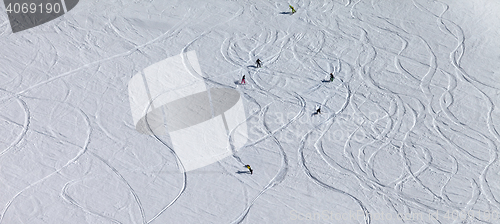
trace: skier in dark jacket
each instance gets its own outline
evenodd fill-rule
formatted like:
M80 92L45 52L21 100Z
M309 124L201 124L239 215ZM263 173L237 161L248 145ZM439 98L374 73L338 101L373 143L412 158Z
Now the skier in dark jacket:
M256 61L256 67L259 68L261 67L261 61L262 60L258 59Z
M334 79L333 73L330 73L330 81L331 83Z

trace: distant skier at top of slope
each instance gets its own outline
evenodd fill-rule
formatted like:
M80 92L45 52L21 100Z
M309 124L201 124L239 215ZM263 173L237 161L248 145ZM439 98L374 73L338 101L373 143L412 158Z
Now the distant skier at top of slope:
M293 15L296 11L293 6L289 5L289 7L291 10L291 11Z
M330 73L330 81L331 83L334 79L334 77L333 73Z
M258 59L256 61L256 67L259 68L261 67L261 61L262 60Z

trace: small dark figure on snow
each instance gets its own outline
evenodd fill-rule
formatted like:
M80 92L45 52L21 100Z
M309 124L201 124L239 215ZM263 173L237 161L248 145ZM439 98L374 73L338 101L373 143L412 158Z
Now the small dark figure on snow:
M256 61L256 67L259 68L261 67L261 61L262 60L258 59Z
M245 167L249 169L251 175L252 173L253 175L253 171L250 166L250 165L245 165Z
M245 77L245 75L243 75L241 82L241 84L246 84Z
M333 73L330 73L330 81L331 83L334 79Z
M321 112L321 108L319 106L316 111L316 114L320 114Z

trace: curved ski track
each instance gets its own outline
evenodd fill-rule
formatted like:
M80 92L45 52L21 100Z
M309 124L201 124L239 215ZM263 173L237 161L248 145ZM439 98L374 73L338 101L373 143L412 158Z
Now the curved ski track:
M298 168L318 187L351 199L363 212L363 222L369 224L373 222L372 212L386 211L398 214L399 221L404 221L401 212L445 212L451 209L467 212L479 210L484 197L488 205L500 209L500 197L491 184L491 170L499 165L498 145L500 141L500 134L494 122L495 102L491 92L500 90L500 86L482 81L469 73L462 61L466 53L466 34L459 24L445 18L450 6L440 1L425 4L417 0L412 0L412 8L436 20L432 29L442 32L434 35L456 45L443 56L442 50L437 50L432 38L415 30L408 30L400 19L374 15L380 7L374 2L348 0L337 2L305 0L293 2L299 11L293 15L277 14L281 7L268 1L260 3L275 11L271 19L283 22L281 27L262 26L259 33L252 33L227 31L224 27L239 19L256 18L263 14L262 8L247 2L231 17L207 28L184 45L181 51L184 65L192 75L202 78L211 86L233 88L240 91L246 103L256 106L247 119L257 118L260 122L257 127L265 133L244 147L253 147L270 140L280 159L277 173L252 196L244 189L246 200L241 211L233 211L232 223L252 222L248 218L256 201L270 189L285 182L287 174ZM2 86L1 91L5 94L0 100L3 105L16 101L20 108L11 108L24 116L23 122L0 115L7 123L18 127L20 131L0 153L0 158L9 157L20 143L27 140L30 133L79 148L73 157L52 172L20 188L6 203L0 214L0 224L21 194L59 174L85 154L104 165L133 197L140 214L140 223L154 223L182 197L188 186L186 172L182 172L182 185L174 198L151 217L147 216L140 196L129 182L112 163L89 146L95 128L99 128L107 138L118 144L125 145L119 136L100 122L99 113L93 117L82 106L66 102L73 96L64 79L80 71L94 68L98 71L101 65L143 50L155 43L177 37L189 24L204 18L198 9L190 9L182 21L167 31L144 43L137 44L109 18L109 30L133 47L125 52L82 65L34 84L22 86L22 73L27 71L40 55L33 56L21 73L8 82L21 90L11 91ZM51 131L32 129L33 112L30 103L45 100L29 96L30 91L42 88L60 80L66 90L60 101L52 101L71 109L85 124L85 142L77 143L65 139ZM231 72L217 76L198 74L184 55L199 41L211 35L223 36L216 53L224 63L236 67ZM66 182L60 191L60 197L68 204L90 215L115 223L123 222L82 204L73 198L67 190L84 177ZM327 166L321 169L357 182L359 186L346 187L322 178L311 168L317 164L306 159L309 154L316 154ZM286 105L297 110L280 112L293 112L295 116L273 130L267 119L274 104ZM335 125L343 125L342 117L353 118L359 116L362 122L348 121L345 131L349 133L340 146L332 146L325 136L329 135ZM322 106L321 123L301 126L299 121L318 104ZM284 144L279 134L298 126L307 130L291 144ZM464 110L479 110L484 121L483 126L474 125L458 112ZM457 187L451 183L465 180L469 181L460 190L466 191L467 202L460 202L453 198ZM220 79L234 79L234 73L247 75L247 85L235 87ZM326 12L337 7L349 15L332 17L334 21L323 20L329 16L317 15L316 11ZM174 151L162 137L152 136L171 153L181 171L185 169ZM474 95L482 108L472 108L460 101L466 94ZM383 35L402 47L385 46L377 42L377 35ZM319 79L331 71L336 77L333 83L321 83ZM394 167L383 167L387 154L395 158ZM436 173L445 177L441 182L429 180L428 173ZM342 49L332 48L332 40L351 44ZM236 43L243 40L254 43L251 49L244 49ZM257 57L265 63L262 68L250 68ZM243 165L245 160L232 148L234 160ZM373 14L364 14L359 10L367 4L374 10ZM469 216L454 223L466 223L472 220L489 223ZM49 71L61 60L56 52ZM393 74L408 82L383 77ZM366 110L382 115L372 119ZM288 160L296 152L297 165ZM400 170L397 175L380 168ZM411 49L421 49L422 54L411 54ZM411 189L419 188L418 195L413 195ZM279 65L285 61L289 63L286 69ZM296 26L308 27L298 32ZM362 141L354 137L359 134L363 135ZM420 69L409 68L411 63ZM472 150L473 145L480 149Z

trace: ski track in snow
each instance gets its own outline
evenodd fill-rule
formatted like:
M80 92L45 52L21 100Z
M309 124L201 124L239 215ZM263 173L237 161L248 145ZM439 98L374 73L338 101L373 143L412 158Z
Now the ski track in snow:
M11 143L9 145L7 148L0 152L0 157L7 153L24 138L28 130L30 121L30 112L28 106L25 101L17 97L16 98L16 99L21 107L22 107L25 115L24 123L22 128L23 128L22 132L18 135L16 139ZM11 120L8 122L12 122ZM6 119L5 116L4 119Z
M92 130L88 116L81 110L70 105L67 105L74 109L79 113L81 117L83 117L87 126L86 137L85 143L75 157L70 160L64 165L48 175L30 184L14 195L14 197L10 199L7 203L5 207L0 215L0 223L2 222L6 212L7 212L11 204L15 201L17 197L27 190L45 181L56 174L60 173L61 171L76 161L87 151L88 145L90 143ZM26 106L26 110L28 110L27 108Z
M500 85L483 80L473 65L462 62L467 56L468 42L466 29L448 16L455 10L443 1L428 2L413 0L402 8L421 12L420 16L428 20L421 24L392 15L385 15L383 1L291 1L298 11L294 14L285 14L288 4L267 2L231 2L230 11L221 21L219 4L204 3L179 13L182 18L165 31L144 35L133 24L124 28L120 16L109 17L101 30L90 29L72 20L55 26L59 31L65 29L80 30L85 34L81 43L75 38L75 45L90 52L100 52L100 43L92 44L97 35L112 36L126 48L111 55L101 55L61 67L68 57L48 35L23 40L37 46L29 58L0 87L2 110L0 117L10 129L1 141L0 157L3 166L17 166L15 160L23 154L32 159L29 151L35 149L39 159L40 173L29 175L32 165L13 177L1 166L0 183L6 190L0 197L0 223L14 223L22 218L18 207L28 195L36 198L36 191L45 188L59 193L55 196L68 213L78 213L87 218L87 222L136 223L165 223L174 220L196 220L197 216L211 218L208 223L257 223L273 206L263 204L275 199L287 207L308 212L322 210L326 206L362 212L362 217L349 223L378 223L372 214L381 212L395 215L394 223L405 223L402 213L421 212L425 214L455 210L465 213L496 209L500 212L500 193L494 177L498 177L500 134L496 126L498 114L492 92L500 90ZM248 110L246 122L258 120L251 128L257 129L243 149L235 150L231 136L229 141L233 156L210 167L242 186L241 193L222 183L205 183L209 186L227 187L229 192L245 199L229 203L215 214L211 208L198 208L193 189L201 186L195 172L186 172L178 156L164 136L131 135L136 132L127 115L117 126L130 129L120 131L109 125L107 114L110 106L127 108L126 96L116 95L107 100L105 92L125 93L127 80L115 75L109 79L100 77L107 66L126 67L124 60L133 65L122 72L128 77L164 56L179 54L189 73L206 81L208 86L238 89ZM84 155L101 166L101 172L120 184L113 186L131 196L129 217L124 217L118 203L112 208L94 208L71 191L78 186L85 186L85 181L93 177L91 172L67 175ZM139 146L128 141L144 141L145 148L161 147L162 166L155 168L137 165L135 161L125 161L122 150ZM160 175L151 175L150 171L173 172L171 163L181 170L175 190L161 185L170 195L148 196L131 177L148 181L148 187L156 182L165 183ZM285 202L279 197L305 200L312 195L303 193L302 187L317 190L319 197L348 198L345 202L318 203L316 208L308 208L299 201ZM243 166L248 161L270 153L277 158L252 165L257 172L252 176L234 174L234 166ZM439 217L424 223L496 223L467 215L452 221ZM211 54L211 58L198 57L204 73L198 75L185 54L191 50L200 51L197 56ZM2 18L0 38L10 37L8 18ZM176 51L165 48L160 54L153 49L167 42L174 42ZM80 85L71 83L78 73L91 72ZM279 113L288 115L282 123L274 124L271 119ZM69 149L42 152L47 147L63 145ZM246 151L264 147L266 152L257 152L251 159ZM331 72L336 77L332 83L320 81ZM233 85L242 75L246 75L247 85ZM318 104L322 107L322 114L308 116ZM281 223L289 214L278 214L273 222ZM343 133L339 141L328 138L339 130ZM297 170L306 175L299 181L305 186L293 186L299 177ZM263 60L263 68L254 68L256 58ZM50 93L54 86L58 87L51 96L39 95L42 90ZM90 102L78 97L77 93L89 94ZM37 70L42 78L28 79ZM292 188L290 192L270 191L278 186L280 190ZM69 124L68 133L57 129ZM141 170L136 173L124 168L128 166ZM42 101L52 106L44 112ZM230 27L241 22L249 27ZM45 48L51 48L52 55L43 53ZM1 62L17 63L7 57ZM84 3L95 8L101 3ZM267 171L264 163L274 162ZM101 87L94 82L109 81ZM73 120L57 121L71 115ZM429 29L432 36L418 29ZM128 109L116 109L129 115ZM60 155L63 162L52 159ZM134 61L134 57L140 57L144 61ZM10 184L9 179L22 185ZM240 124L229 133L235 133ZM200 182L213 182L209 178ZM110 8L112 3L102 3ZM303 119L312 121L304 124Z

